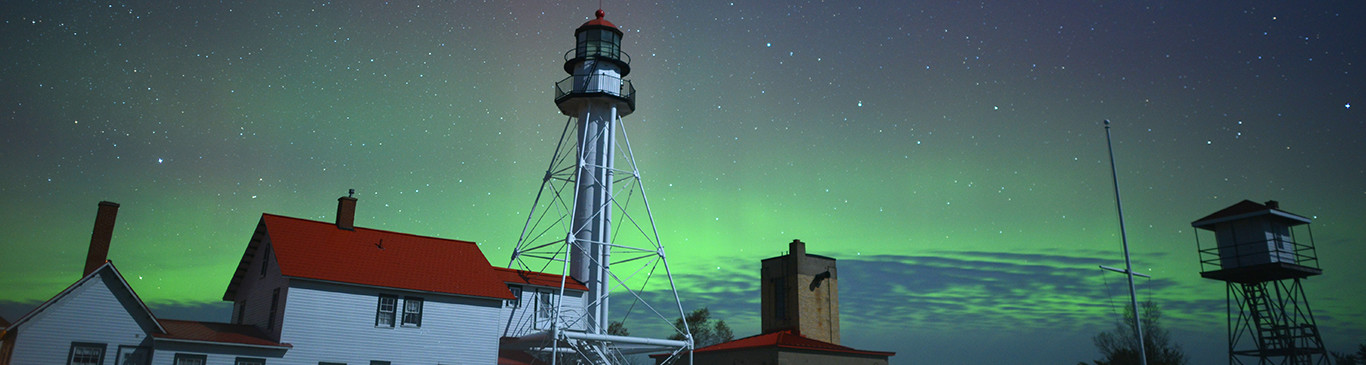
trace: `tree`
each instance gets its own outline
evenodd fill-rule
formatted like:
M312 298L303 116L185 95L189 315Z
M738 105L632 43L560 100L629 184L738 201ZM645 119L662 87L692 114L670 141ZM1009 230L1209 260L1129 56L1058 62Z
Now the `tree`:
M1180 345L1171 343L1170 334L1160 325L1161 311L1156 303L1150 301L1142 303L1143 342L1147 355L1148 365L1184 365L1187 361ZM1135 365L1140 364L1138 345L1135 333L1135 324L1133 320L1133 310L1127 306L1124 321L1117 324L1113 330L1103 332L1092 338L1104 358L1093 362L1097 365Z
M733 340L733 333L727 324L722 320L710 321L710 313L708 308L704 307L690 313L684 318L678 318L675 322L674 326L682 330L686 318L687 327L692 333L695 348L699 348ZM669 338L675 340L684 340L685 336L681 333L677 333Z
M1337 365L1358 365L1358 359L1354 354L1337 352L1331 352L1331 356L1334 358L1333 363Z
M733 333L729 326L722 320L718 320L715 324L714 328L714 332L716 336L720 341L717 343L723 342L727 342L733 340Z
M1355 354L1349 353L1331 352L1331 356L1334 358L1333 362L1338 365L1356 365L1366 363L1366 344L1360 344L1358 350Z
M630 336L629 330L624 326L623 322L619 321L611 321L607 330L607 334L611 335L624 336Z

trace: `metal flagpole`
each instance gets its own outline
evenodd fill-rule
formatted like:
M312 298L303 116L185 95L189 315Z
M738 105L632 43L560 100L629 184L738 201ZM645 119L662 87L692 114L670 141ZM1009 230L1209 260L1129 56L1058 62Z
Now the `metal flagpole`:
M1107 145L1112 173L1112 179L1113 183L1121 233L1121 237L1125 262L1125 271L1128 282L1136 334L1137 334L1138 349L1141 365L1147 365L1145 344L1134 282L1134 274L1131 263L1129 249L1127 242L1122 206L1121 202L1110 132L1110 122L1107 118L1104 122L1106 133Z

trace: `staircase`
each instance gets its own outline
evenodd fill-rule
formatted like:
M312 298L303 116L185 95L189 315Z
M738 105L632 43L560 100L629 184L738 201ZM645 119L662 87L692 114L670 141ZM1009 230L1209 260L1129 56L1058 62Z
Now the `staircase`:
M1313 324L1301 324L1298 317L1292 317L1280 300L1270 297L1267 292L1268 281L1258 283L1243 284L1243 292L1257 336L1258 350L1263 357L1285 357L1285 364L1312 364L1314 354L1324 353L1324 347L1319 333ZM1297 308L1289 308L1293 314Z

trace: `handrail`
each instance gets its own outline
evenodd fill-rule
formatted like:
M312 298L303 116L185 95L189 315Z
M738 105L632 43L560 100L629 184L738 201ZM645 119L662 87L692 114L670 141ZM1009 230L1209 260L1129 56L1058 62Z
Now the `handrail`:
M1282 239L1268 239L1243 242L1232 245L1217 245L1207 248L1202 244L1198 249L1202 271L1209 271L1208 267L1212 267L1216 270L1229 269L1257 264L1278 262L1291 264L1318 269L1318 260L1316 256L1316 251L1312 243L1308 244ZM1274 244L1289 244L1289 250L1270 246ZM1250 263L1246 261L1264 257L1268 260Z
M616 51L619 57L614 57L606 52L599 50L583 57L585 59L593 59L600 58L619 61L626 64L631 64L631 59L628 53L620 50ZM572 48L565 52L564 57L564 61L570 61L578 58L577 48Z
M569 76L555 84L555 98L557 102L573 94L604 94L624 99L634 110L635 100L635 89L631 81L615 76L599 74L579 75ZM576 83L576 79L584 76L590 80L579 79Z

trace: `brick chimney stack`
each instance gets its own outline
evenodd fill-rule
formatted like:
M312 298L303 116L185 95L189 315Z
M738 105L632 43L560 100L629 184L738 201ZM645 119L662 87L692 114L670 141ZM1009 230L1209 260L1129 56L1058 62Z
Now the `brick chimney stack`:
M100 267L106 262L118 209L120 205L116 203L107 201L100 201L88 250L87 257L82 276L88 275Z
M336 217L336 224L339 229L350 230L354 231L354 221L357 199L353 197L354 193L354 189L350 189L348 195L348 196L338 198L338 205Z

